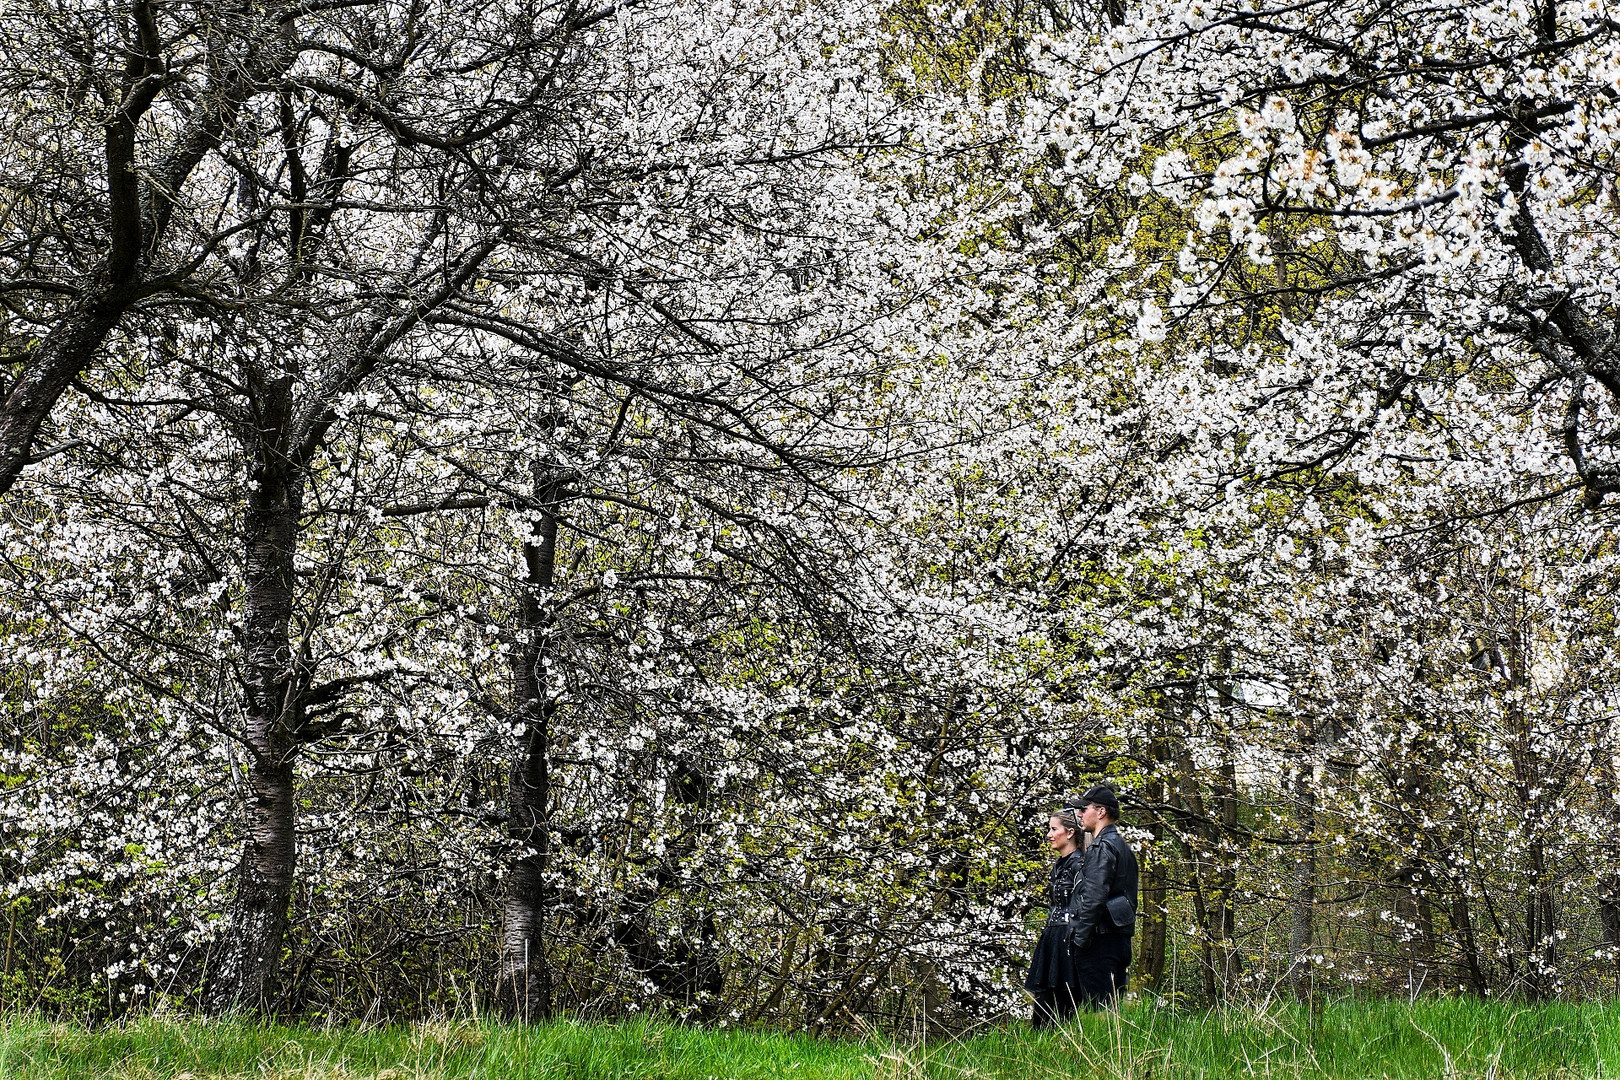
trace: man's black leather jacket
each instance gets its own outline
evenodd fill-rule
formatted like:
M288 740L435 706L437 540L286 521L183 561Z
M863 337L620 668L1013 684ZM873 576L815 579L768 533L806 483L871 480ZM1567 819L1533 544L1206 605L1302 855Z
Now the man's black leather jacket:
M1067 906L1071 949L1084 949L1095 936L1110 934L1126 936L1133 934L1137 908L1138 871L1135 855L1112 823L1101 828L1086 851L1080 868L1078 885L1069 898Z

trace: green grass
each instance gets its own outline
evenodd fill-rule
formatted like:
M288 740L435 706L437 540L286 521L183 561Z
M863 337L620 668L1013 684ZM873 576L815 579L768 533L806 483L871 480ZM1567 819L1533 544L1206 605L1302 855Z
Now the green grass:
M648 1022L592 1025L561 1023L527 1028L472 1022L385 1028L259 1027L248 1023L148 1020L92 1029L15 1019L0 1025L0 1080L213 1080L519 1080L734 1080L781 1077L808 1080L1054 1080L1061 1077L1138 1080L1245 1077L1517 1080L1532 1077L1620 1079L1620 1008L1597 1005L1516 1006L1506 1003L1455 1000L1416 1003L1340 1003L1313 1017L1295 1008L1236 1008L1192 1014L1137 1003L1116 1014L1087 1015L1077 1027L1039 1037L1020 1027L996 1029L973 1037L925 1044L696 1029Z

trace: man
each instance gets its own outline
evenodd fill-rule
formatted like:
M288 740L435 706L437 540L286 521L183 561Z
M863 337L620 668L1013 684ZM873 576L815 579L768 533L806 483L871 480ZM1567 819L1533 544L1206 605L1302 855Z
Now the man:
M1134 854L1116 828L1119 817L1119 803L1115 792L1107 785L1096 785L1085 792L1080 801L1080 825L1092 839L1085 852L1079 874L1079 901L1074 904L1069 941L1078 993L1083 1003L1094 1007L1109 1004L1127 987L1130 947L1137 911L1138 868Z

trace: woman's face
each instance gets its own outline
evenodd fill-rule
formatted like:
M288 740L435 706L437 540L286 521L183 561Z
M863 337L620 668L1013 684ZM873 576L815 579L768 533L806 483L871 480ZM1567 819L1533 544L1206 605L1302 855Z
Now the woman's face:
M1059 817L1054 815L1049 818L1049 826L1047 836L1049 846L1060 855L1065 855L1076 849L1075 841L1073 833L1063 826Z

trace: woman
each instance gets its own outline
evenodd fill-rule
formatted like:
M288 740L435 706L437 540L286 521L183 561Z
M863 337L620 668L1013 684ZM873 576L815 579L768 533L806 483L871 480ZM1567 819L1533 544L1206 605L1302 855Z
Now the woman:
M1069 946L1069 925L1073 917L1073 904L1078 901L1083 830L1077 811L1065 808L1050 816L1047 841L1058 857L1050 872L1049 913L1035 952L1025 986L1035 997L1033 1024L1036 1029L1048 1028L1074 1014L1079 993L1079 985Z

